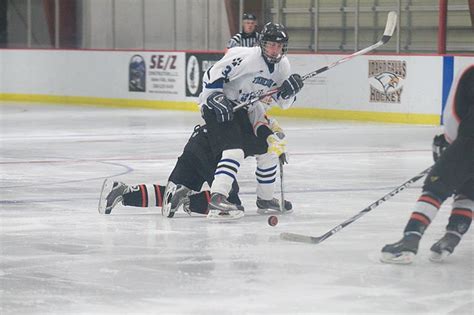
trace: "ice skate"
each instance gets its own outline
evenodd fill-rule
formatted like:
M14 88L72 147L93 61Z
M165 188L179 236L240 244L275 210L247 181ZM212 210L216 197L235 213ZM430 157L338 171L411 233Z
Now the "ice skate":
M168 182L164 194L165 197L163 201L162 210L162 215L167 217L172 218L180 206L182 206L186 199L189 201L188 197L191 192L191 190L183 185L179 184L176 184L172 182Z
M217 193L211 193L211 199L209 203L209 210L207 218L212 219L238 219L244 216L244 210L243 206L231 203L226 199L224 195Z
M434 262L441 262L448 256L453 253L454 249L459 243L461 239L461 234L453 231L447 231L445 235L441 239L434 243L430 249L431 251L430 260Z
M419 243L421 236L417 234L409 233L411 234L405 234L403 238L399 241L395 243L385 245L382 249L382 254L380 258L381 262L385 263L400 264L409 264L413 261L416 254L417 254Z
M279 200L275 198L274 198L270 200L265 200L258 197L256 203L257 207L257 213L264 215L264 214L275 213L281 213L280 204ZM289 201L285 200L285 212L283 213L289 213L293 212L292 205L293 204Z
M122 182L115 182L108 178L104 180L100 196L98 209L99 213L104 214L110 214L112 210L118 203L123 201L123 195L130 191L130 187Z

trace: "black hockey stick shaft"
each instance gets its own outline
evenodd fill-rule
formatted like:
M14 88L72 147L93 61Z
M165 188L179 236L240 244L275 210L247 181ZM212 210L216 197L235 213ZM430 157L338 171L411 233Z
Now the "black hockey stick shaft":
M357 56L363 55L374 50L383 45L387 43L391 38L397 24L397 16L396 12L392 11L388 14L386 25L382 38L376 43L372 45L336 61L332 63L307 74L301 77L303 81L313 77L330 69L338 65L348 61L352 59ZM242 108L250 105L256 102L279 92L279 87L271 90L266 93L259 96L251 99L234 107L234 112Z
M343 222L324 234L320 236L310 236L299 234L286 232L279 234L282 239L291 241L309 243L317 244L320 243L339 231L364 215L377 207L381 204L397 194L426 175L431 170L432 166L431 166L412 178L408 180L371 204L354 216L350 218Z

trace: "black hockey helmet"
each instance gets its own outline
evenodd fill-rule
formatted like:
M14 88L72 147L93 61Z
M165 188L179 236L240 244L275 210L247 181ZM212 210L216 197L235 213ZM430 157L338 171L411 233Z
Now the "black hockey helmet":
M251 13L244 13L242 19L243 20L249 20L256 21L257 19L255 15Z
M262 50L262 54L266 60L270 63L278 63L281 59L287 52L288 41L289 39L286 27L283 25L270 22L265 25L260 36L260 46ZM283 44L281 53L276 56L272 56L266 49L268 42L274 42Z

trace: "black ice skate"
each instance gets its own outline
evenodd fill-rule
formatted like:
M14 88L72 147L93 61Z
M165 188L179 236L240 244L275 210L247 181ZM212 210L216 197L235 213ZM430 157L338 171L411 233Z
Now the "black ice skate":
M265 200L258 197L257 198L256 204L257 206L257 213L262 214L274 213L279 212L281 213L280 203L278 199L274 198L270 200ZM289 201L285 200L285 213L290 213L293 211L292 208L292 203Z
M185 186L180 184L175 184L172 182L168 182L164 194L164 198L162 208L162 215L167 217L172 218L179 207L183 205L186 200L189 200L189 195L191 192L191 190Z
M461 234L454 231L447 231L445 235L442 238L432 245L431 249L430 247L431 253L430 260L434 262L440 262L444 260L448 256L453 253L454 249L459 243L461 239Z
M211 193L211 199L209 203L209 210L207 218L212 219L236 219L240 218L244 216L244 210L243 206L231 203L226 199L224 195L217 193Z
M380 258L381 262L387 263L400 264L408 264L412 262L414 258L417 253L420 239L421 239L421 235L417 233L407 233L401 240L395 243L385 245L382 249L382 254Z
M115 182L110 179L105 179L102 188L100 196L98 209L99 213L104 214L110 214L112 210L118 203L123 201L123 195L130 192L130 187L122 182Z

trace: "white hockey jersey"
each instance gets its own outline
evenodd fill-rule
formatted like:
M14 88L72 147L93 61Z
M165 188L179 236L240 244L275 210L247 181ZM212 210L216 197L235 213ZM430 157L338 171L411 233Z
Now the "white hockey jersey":
M236 47L229 50L225 56L211 67L204 75L203 80L203 89L199 97L200 106L205 105L208 97L211 93L218 91L222 91L228 99L237 103L241 103L264 94L270 90L280 86L290 75L290 65L288 60L285 55L278 64L271 65L267 64L263 58L260 47ZM272 97L281 108L286 109L290 107L296 98L294 97L285 100L277 93Z

